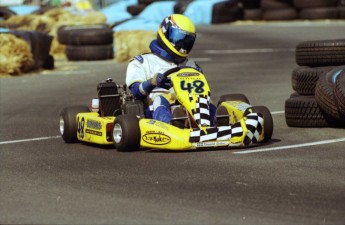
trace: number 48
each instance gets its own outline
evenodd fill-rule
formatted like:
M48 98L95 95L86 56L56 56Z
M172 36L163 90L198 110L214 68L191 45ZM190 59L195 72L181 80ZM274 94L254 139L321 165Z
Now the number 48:
M200 94L201 93L205 92L204 91L203 86L204 88L204 83L202 81L198 80L193 81L192 83L188 82L187 82L183 80L183 81L180 82L180 86L181 90L187 90L190 94L194 88L194 90L195 92Z

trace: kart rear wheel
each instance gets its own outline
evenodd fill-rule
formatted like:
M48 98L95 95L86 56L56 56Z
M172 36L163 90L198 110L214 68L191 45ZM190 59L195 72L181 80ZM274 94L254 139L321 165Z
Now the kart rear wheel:
M126 115L120 115L116 117L113 126L112 137L113 143L115 147L117 150L122 152L129 151L135 151L139 149L140 147L140 136L141 136L139 124L139 119L134 115L128 114L124 114Z
M263 116L264 120L264 124L263 128L264 134L264 138L261 142L265 143L269 141L271 139L273 132L273 119L271 114L268 108L264 106L253 106L252 109L252 111L256 113L260 113Z
M60 132L63 139L66 143L74 143L78 141L77 136L77 119L76 117L78 113L86 112L90 112L89 108L86 106L70 106L72 107L67 107L62 110L60 114Z
M248 104L250 104L250 103L247 97L243 94L239 94L235 93L237 94L230 94L222 95L219 100L218 105L219 106L222 102L227 101L240 101L244 102Z

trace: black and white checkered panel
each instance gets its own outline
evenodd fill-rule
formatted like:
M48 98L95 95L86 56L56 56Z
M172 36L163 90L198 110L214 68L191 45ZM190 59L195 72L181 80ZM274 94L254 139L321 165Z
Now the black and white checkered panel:
M245 121L248 131L244 139L244 144L247 145L259 142L259 139L261 134L263 130L263 125L264 121L262 115L259 113L251 113L246 116L246 120Z
M240 122L238 122L230 126L211 127L204 130L195 130L191 132L189 142L193 142L220 141L229 140L233 137L241 137L243 134L243 129ZM253 143L257 143L263 128L263 117L259 114L255 113L251 113L246 116L245 123L248 131L244 139L244 145L248 145Z
M167 32L167 28L174 25L174 24L171 19L171 16L168 17L167 17L162 21L161 28L163 33L165 34Z
M192 110L193 116L198 125L206 126L210 126L211 123L210 118L209 103L210 105L210 95L199 95L197 100L196 103L196 109L194 110ZM192 96L190 96L190 101L192 101Z
M242 128L240 123L237 123L231 126L226 126L214 127L208 128L204 130L196 130L191 132L190 137L190 142L196 142L215 141L219 141L230 140L231 138L236 136L241 137L243 134L243 128Z

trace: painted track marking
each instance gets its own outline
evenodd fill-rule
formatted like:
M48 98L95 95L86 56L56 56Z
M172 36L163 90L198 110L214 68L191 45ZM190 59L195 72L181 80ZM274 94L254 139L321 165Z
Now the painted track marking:
M295 148L307 147L319 145L329 144L341 142L345 142L345 138L341 138L337 139L333 139L307 143L292 145L280 146L268 148L259 149L255 150L246 150L234 152L233 154L247 154L263 152L274 151L290 149Z
M0 142L0 145L8 144L12 144L26 142L38 141L52 139L61 138L61 136L52 136L48 137L42 137L36 138L26 139L16 140L8 141L4 141Z

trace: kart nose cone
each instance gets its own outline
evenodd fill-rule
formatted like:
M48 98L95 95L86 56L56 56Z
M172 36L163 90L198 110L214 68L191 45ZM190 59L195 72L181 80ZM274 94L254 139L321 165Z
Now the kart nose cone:
M60 124L59 128L60 126L60 132L62 136L64 133L64 124L65 126L64 120L62 116L60 116Z
M122 138L122 129L120 125L116 123L114 126L113 131L113 139L116 143L120 143Z

